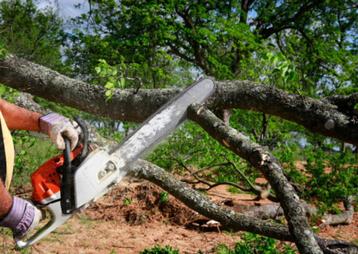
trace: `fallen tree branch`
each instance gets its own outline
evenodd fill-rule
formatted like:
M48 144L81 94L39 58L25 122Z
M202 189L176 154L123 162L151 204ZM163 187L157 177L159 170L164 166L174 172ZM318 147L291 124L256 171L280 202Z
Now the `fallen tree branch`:
M309 130L323 135L337 138L349 143L358 145L358 123L354 120L352 115L347 115L339 111L336 105L331 104L324 100L319 100L299 95L289 94L272 86L258 85L252 82L246 81L219 81L214 83L219 85L216 93L208 107L219 108L239 108L257 111L272 115L278 116L284 119L295 122L302 125ZM345 134L338 133L344 131L350 132Z
M192 209L207 217L218 221L223 225L235 231L243 230L283 240L292 241L292 239L286 226L275 223L258 220L253 218L235 213L231 210L225 209L212 202L208 197L193 189L188 185L178 180L171 174L153 164L143 160L138 160L130 169L131 174L137 177L143 178L152 182L159 186L180 200L186 205Z
M270 204L262 205L258 206L254 206L248 207L249 206L244 206L240 207L244 210L240 210L240 212L248 216L249 216L266 220L269 219L275 219L280 216L283 216L284 214L282 207L277 203L272 203ZM301 201L301 205L304 207L306 215L308 216L312 216L316 214L317 213L317 209L303 201Z
M294 241L294 240L287 227L281 224L276 223L255 218L237 213L231 210L226 209L212 202L208 197L201 193L192 189L189 185L178 180L170 173L151 163L144 160L139 160L131 166L129 172L136 177L142 178L154 183L175 197L189 207L202 215L219 222L228 229L236 231L246 231L274 238L283 241ZM325 239L315 236L316 239L320 247L325 254L339 254L358 253L358 246L344 241Z
M245 136L229 126L226 125L210 111L203 106L199 105L192 105L188 110L188 117L197 123L213 137L226 147L246 160L254 167L260 170L265 176L273 188L284 211L286 219L288 222L289 229L294 239L298 249L302 253L322 253L316 241L306 218L304 209L300 203L299 198L294 189L285 176L281 167L277 160L267 151L259 145L252 142Z
M111 100L106 100L104 87L93 85L67 77L45 67L14 56L10 55L0 61L0 82L17 89L60 103L94 114L120 120L139 122L144 120L167 101L180 91L179 89L157 89L149 90L141 89L137 91L133 89L116 90ZM347 115L338 110L336 105L315 99L298 95L289 94L276 88L257 84L249 81L217 81L217 90L208 103L208 108L219 109L241 108L278 116L305 126L308 130L341 140L348 143L358 145L358 122L354 121L351 115Z
M339 214L330 214L324 215L322 219L323 225L331 225L348 224L352 223L353 219L354 211L354 205L353 207L354 198L353 196L349 196L344 202L345 211Z

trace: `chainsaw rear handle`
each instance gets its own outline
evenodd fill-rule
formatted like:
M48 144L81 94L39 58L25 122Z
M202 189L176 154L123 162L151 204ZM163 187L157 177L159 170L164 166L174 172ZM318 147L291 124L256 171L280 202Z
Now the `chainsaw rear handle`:
M88 129L86 125L83 120L78 117L75 117L75 120L81 129L81 132L80 139L83 145L83 148L80 156L79 157L79 161L83 161L85 159L89 152L89 143L88 145L89 139L89 134Z

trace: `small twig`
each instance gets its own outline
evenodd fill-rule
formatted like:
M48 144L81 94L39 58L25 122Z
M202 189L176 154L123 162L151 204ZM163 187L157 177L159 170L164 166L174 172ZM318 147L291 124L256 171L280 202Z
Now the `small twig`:
M216 167L227 166L231 164L229 163L225 162L227 163L221 163L214 165L205 167L198 170L194 172L193 173L193 174L197 174L207 170L210 169L212 169Z
M250 191L256 194L257 196L257 198L267 198L272 201L277 202L277 200L276 196L271 193L271 188L269 184L267 189L263 189L263 188L257 185L254 185L248 178L239 168L234 161L231 160L225 156L226 160L230 163L235 170L247 183L250 187L251 188L247 191ZM264 193L267 192L269 193Z
M237 188L241 190L247 192L251 190L249 189L244 187L232 182L227 182L226 181L217 183L211 185L207 190L209 190L220 185L229 185Z
M258 192L257 191L261 192L261 188L258 186L256 186L253 184L251 182L246 176L239 168L236 164L236 163L231 160L225 156L226 159L234 169L247 183L254 192Z
M205 170L209 169L209 167L206 167L202 169L198 170L194 172L181 161L182 160L175 159L178 163L192 175L197 181L197 183L202 183L208 186L208 188L196 188L199 190L204 190L206 191L211 189L217 186L222 185L230 185L235 187L243 191L248 191L250 190L246 188L237 184L230 182L226 182L212 183L199 177L197 174L202 171ZM214 166L219 166L222 164L218 164ZM188 184L188 181L184 181L187 182Z
M181 183L182 182L190 184L197 184L201 182L197 181L194 181L187 179L181 179Z

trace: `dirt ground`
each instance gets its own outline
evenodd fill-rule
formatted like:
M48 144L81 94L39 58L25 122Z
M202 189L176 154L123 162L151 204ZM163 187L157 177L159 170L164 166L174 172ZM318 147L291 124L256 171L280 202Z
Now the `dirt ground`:
M65 254L80 253L98 253L109 254L120 253L137 254L144 249L159 245L169 245L180 250L181 254L191 254L198 253L199 249L202 253L214 253L217 245L223 243L232 248L240 238L240 233L230 233L222 230L216 225L200 224L208 220L184 206L173 197L169 197L159 188L145 181L137 182L126 180L104 197L81 213L75 215L65 224L39 243L27 250L20 252L14 250L12 241L10 236L3 232L0 236L0 253L61 253ZM254 196L243 194L238 195L229 193L223 185L209 191L208 195L216 202L222 203L229 199L236 205L262 205L271 202L267 200L253 201ZM358 241L358 216L356 212L353 224L347 226L327 227L322 229L320 235L327 237L351 241Z

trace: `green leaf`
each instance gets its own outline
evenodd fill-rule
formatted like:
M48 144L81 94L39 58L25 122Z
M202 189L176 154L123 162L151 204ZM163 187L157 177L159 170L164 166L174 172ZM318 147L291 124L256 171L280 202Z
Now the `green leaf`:
M114 88L114 83L109 81L105 84L105 88L110 89Z

